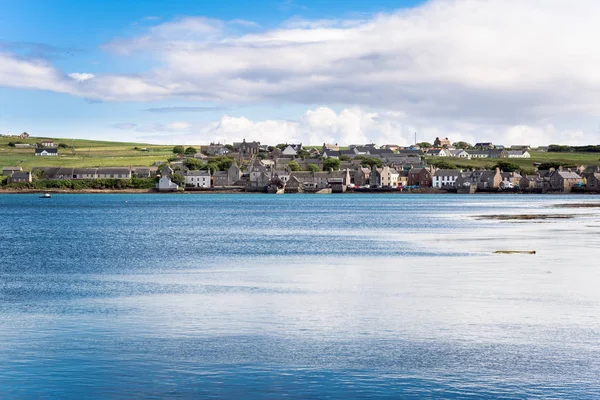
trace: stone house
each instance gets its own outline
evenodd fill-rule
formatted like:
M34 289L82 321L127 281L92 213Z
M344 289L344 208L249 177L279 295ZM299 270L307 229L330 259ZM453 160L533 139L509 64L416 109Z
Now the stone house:
M574 186L583 185L583 178L576 173L570 170L565 171L561 167L550 174L549 177L550 189L552 190L564 192L571 192Z
M502 176L499 168L494 169L496 170L490 171L484 171L479 177L477 184L477 190L491 190L500 188L502 181Z
M14 172L13 174L8 177L8 183L15 183L32 182L32 176L31 172Z
M259 153L261 148L260 142L252 141L254 142L246 142L246 138L241 142L237 142L233 143L234 151L239 153L243 157L248 157L253 156Z
M355 170L354 175L354 181L353 183L357 186L362 186L366 185L370 183L370 176L371 170L368 168L360 167Z
M432 176L430 171L426 168L412 168L408 173L408 185L410 186L431 187L432 183Z
M399 174L397 170L388 166L383 166L385 167L379 168L373 167L370 173L369 180L370 186L393 187L398 187L398 182Z

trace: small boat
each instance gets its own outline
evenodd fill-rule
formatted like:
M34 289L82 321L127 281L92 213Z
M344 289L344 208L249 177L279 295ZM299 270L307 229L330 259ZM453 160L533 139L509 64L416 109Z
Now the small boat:
M53 197L50 195L52 194L46 193L43 194L38 197L43 198L49 198Z
M285 187L283 188L278 188L275 193L276 194L284 194L285 192Z

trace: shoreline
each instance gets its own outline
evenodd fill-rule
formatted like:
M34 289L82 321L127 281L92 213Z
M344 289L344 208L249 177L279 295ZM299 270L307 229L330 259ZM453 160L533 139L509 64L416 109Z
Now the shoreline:
M41 194L45 193L56 194L149 194L172 195L191 195L214 194L269 194L262 191L248 191L237 189L215 189L199 190L164 192L160 192L154 189L81 189L77 190L59 189L49 189L45 190L33 189L0 189L0 194ZM412 195L419 194L454 195L458 193L441 190L436 190L428 189L426 190L388 191L349 191L341 193L330 193L334 195L350 195L373 194ZM496 195L500 194L509 195L530 195L534 194L553 195L600 195L598 192L571 192L567 193L563 192L534 193L520 192L509 192L505 191L497 192L481 191L472 194L483 195ZM307 194L316 194L314 193L304 193L285 193L286 195Z

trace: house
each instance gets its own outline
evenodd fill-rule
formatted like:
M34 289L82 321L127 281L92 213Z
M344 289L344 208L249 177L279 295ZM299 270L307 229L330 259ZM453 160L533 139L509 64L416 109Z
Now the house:
M156 185L156 189L159 191L164 192L169 192L176 191L180 188L179 187L176 183L172 182L170 176L162 176Z
M447 138L442 138L436 137L433 144L436 147L443 147L441 148L447 147L451 147L451 143L449 139L446 137Z
M432 183L432 179L431 172L426 168L412 168L408 173L408 185L410 186L431 187Z
M531 146L529 145L512 145L509 149L509 150L514 151L519 150L523 151L527 151L531 150Z
M383 168L377 168L374 166L370 172L369 181L370 186L393 187L397 187L398 185L399 172L395 169L388 166L384 166Z
M31 136L26 132L24 132L20 134L19 137L19 138L24 139L28 138Z
M600 172L593 172L586 174L586 187L589 191L593 191L596 192L600 191Z
M337 143L333 144L330 144L324 143L322 147L322 152L324 152L328 150L337 151L341 150L340 149Z
M447 153L448 151L450 157L460 158L467 159L471 159L471 155L466 151L463 149L456 149L454 150L447 150Z
M432 177L432 187L437 188L443 189L454 188L456 187L456 181L461 171L453 169L442 169L435 171Z
M476 143L474 147L478 149L486 149L490 150L495 148L494 144L490 142L482 142L480 143Z
M548 152L549 146L538 146L535 150L539 152Z
M449 151L443 148L439 148L435 149L428 149L425 155L429 156L442 157L446 157L450 156L450 155Z
M31 172L14 172L10 177L9 175L7 182L10 183L15 183L32 182L32 176Z
M332 193L342 193L346 191L347 185L344 184L344 179L342 178L329 178L328 181L328 186L332 189Z
M22 167L11 167L7 166L2 168L2 175L7 176L9 176L16 172L22 172Z
M252 141L254 142L246 142L246 138L241 142L233 142L234 151L240 153L242 157L250 156L254 156L260 152L261 148L260 142Z
M400 149L397 151L397 155L404 156L421 156L424 154L422 150L416 149Z
M31 148L32 146L31 144L25 143L15 143L14 146L16 148Z
M214 156L223 156L227 155L230 151L226 146L220 143L210 143L210 145L208 146L204 146L200 149L203 150L207 155Z
M322 158L339 158L341 155L340 151L338 150L325 150L322 155Z
M524 190L531 189L537 189L541 190L545 188L549 184L548 180L543 177L539 175L524 175L519 182L519 187Z
M298 151L300 150L302 145L301 144L299 145L287 145L283 151L282 150L282 155L285 156L296 156Z
M132 174L140 178L149 178L156 174L156 168L141 167L137 167L132 170Z
M183 174L186 187L203 188L211 188L211 174L210 170L198 170L196 171L188 171Z
M387 144L380 147L382 149L388 149L393 151L394 152L398 151L400 148L400 146L391 144Z
M550 189L552 190L564 192L571 192L574 186L583 186L583 178L576 173L570 170L563 170L561 166L560 168L552 172L549 176Z
M371 171L369 168L359 167L360 168L356 169L353 175L354 177L354 181L353 183L357 186L363 186L369 184L370 184L370 175Z
M59 146L52 140L48 139L43 139L42 141L41 139L40 146L42 147L51 148Z
M35 149L35 156L58 156L58 149L54 148L39 148Z
M531 157L530 153L526 150L508 150L507 152L506 150L507 158L529 158Z
M502 179L500 185L503 188L512 188L520 185L520 180L521 182L522 176L517 172L501 172L501 177Z
M490 151L486 150L468 150L466 151L471 159L488 158L490 157Z
M193 157L198 160L205 161L206 161L210 158L204 154L200 152L199 153L195 153Z
M99 179L131 179L131 169L124 167L106 167L104 168L98 168L96 171L96 177Z
M499 168L494 169L496 170L490 171L485 171L480 174L477 184L477 190L494 190L500 188L502 181L502 176Z

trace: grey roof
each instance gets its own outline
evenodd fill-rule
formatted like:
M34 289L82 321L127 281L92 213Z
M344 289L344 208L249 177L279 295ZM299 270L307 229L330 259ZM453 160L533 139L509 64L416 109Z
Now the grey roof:
M36 148L35 153L38 154L44 152L44 151L48 153L58 153L58 149L54 148Z
M31 173L29 172L14 172L11 177L13 180L16 179L27 179L29 178Z
M97 174L103 174L101 175L112 174L124 174L126 175L130 173L130 169L129 168L117 167L107 167L105 168L98 168L97 170Z
M560 176L564 179L581 179L581 175L580 177L577 173L570 171L557 171L557 174Z
M210 172L207 170L190 170L185 173L184 176L210 176ZM223 172L225 172L224 170Z
M434 174L434 176L459 176L460 172L459 170L453 169L439 169L441 170L437 170Z

